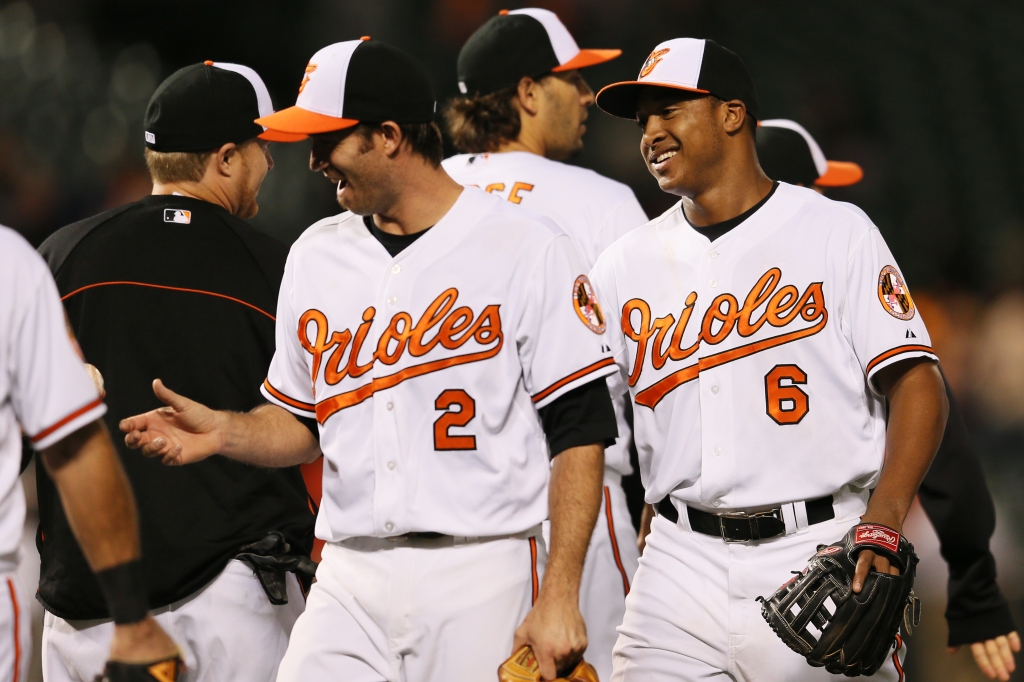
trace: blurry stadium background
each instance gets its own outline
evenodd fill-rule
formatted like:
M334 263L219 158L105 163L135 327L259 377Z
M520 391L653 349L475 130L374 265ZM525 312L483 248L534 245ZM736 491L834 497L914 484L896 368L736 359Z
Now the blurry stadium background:
M540 5L557 12L583 47L624 49L622 58L583 72L593 88L633 76L655 43L677 36L710 37L739 53L753 72L765 118L791 117L809 128L829 158L859 162L867 175L861 184L830 195L861 206L880 227L907 276L948 377L961 402L998 506L998 529L993 543L1003 587L1020 625L1024 620L1024 240L1024 3L894 0L888 2L688 0L311 0L178 0L172 4L121 0L0 0L0 222L19 230L36 245L59 226L150 193L142 155L144 109L155 86L178 67L209 59L247 64L263 75L278 108L291 105L308 57L325 44L371 35L410 51L430 69L441 102L457 92L455 61L462 42L498 9ZM924 623L910 640L907 678L922 682L982 680L967 651L945 653L945 568L930 527L918 509L906 529L923 554L919 591L925 602ZM338 211L330 183L307 170L308 143L271 146L276 163L261 192L256 226L289 244L313 221ZM651 217L675 202L660 192L640 160L637 127L591 109L585 151L575 162L630 184ZM29 590L38 577L30 516L22 561ZM31 680L41 680L37 659Z

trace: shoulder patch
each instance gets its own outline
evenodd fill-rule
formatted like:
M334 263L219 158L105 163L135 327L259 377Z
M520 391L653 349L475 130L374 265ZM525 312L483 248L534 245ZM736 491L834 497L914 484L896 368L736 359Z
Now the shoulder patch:
M575 281L573 287L573 304L578 316L589 329L597 334L603 334L606 328L604 315L590 281L586 275L580 275Z
M905 321L912 319L915 315L916 309L908 289L901 275L894 266L887 265L880 272L878 283L878 297L884 309L892 316Z

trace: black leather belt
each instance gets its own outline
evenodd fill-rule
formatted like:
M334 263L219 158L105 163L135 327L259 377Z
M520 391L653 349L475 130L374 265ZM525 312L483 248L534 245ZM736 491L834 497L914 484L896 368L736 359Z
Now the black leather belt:
M687 514L692 531L721 538L727 542L739 542L766 539L784 535L786 530L781 507L754 513L736 512L738 513L713 514L687 506ZM805 502L808 525L812 525L833 519L835 515L832 495ZM667 495L656 505L657 513L673 523L678 523L678 512Z

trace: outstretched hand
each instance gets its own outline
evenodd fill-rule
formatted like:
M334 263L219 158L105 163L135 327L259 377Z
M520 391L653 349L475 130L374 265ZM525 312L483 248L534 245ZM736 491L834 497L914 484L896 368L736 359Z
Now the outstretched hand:
M126 434L125 443L129 448L138 449L147 457L159 457L164 465L178 466L200 461L220 451L222 447L219 429L221 414L166 388L159 378L153 381L154 394L167 406L121 420L119 427Z
M1021 652L1021 640L1017 632L1013 631L1006 635L1002 635L982 642L975 642L970 645L971 652L978 667L986 677L1007 682L1016 667L1014 654ZM950 647L947 652L955 653L960 647Z

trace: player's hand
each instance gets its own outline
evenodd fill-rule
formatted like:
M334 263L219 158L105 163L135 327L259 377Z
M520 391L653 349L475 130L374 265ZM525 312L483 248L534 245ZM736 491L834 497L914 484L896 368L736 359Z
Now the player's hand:
M888 558L876 554L870 550L862 550L857 557L857 565L852 585L853 592L860 593L863 588L865 580L872 568L879 573L885 573L893 575L899 575L901 571L895 566L890 564Z
M178 654L180 648L149 614L145 619L137 623L115 626L110 648L109 660L118 662L134 664L147 663L171 658Z
M168 406L122 420L119 425L122 432L126 433L125 442L128 447L141 450L146 457L159 457L164 465L182 465L200 461L222 450L219 427L222 417L220 413L176 393L165 387L159 378L153 381L154 394Z
M546 598L542 594L523 622L517 629L512 650L517 651L522 645L530 645L539 665L542 680L557 680L559 671L570 670L579 663L587 646L586 627L578 606L578 600L571 600L560 597Z
M972 654L979 669L990 679L997 679L1007 682L1015 669L1015 663L1014 654L1021 651L1021 641L1018 632L1014 632L981 642L977 642L970 645ZM951 647L946 650L951 653L958 651L960 647Z
M642 509L640 525L637 538L637 546L640 554L642 555L646 545L646 539L651 531L652 522L655 514L653 505L645 503Z

